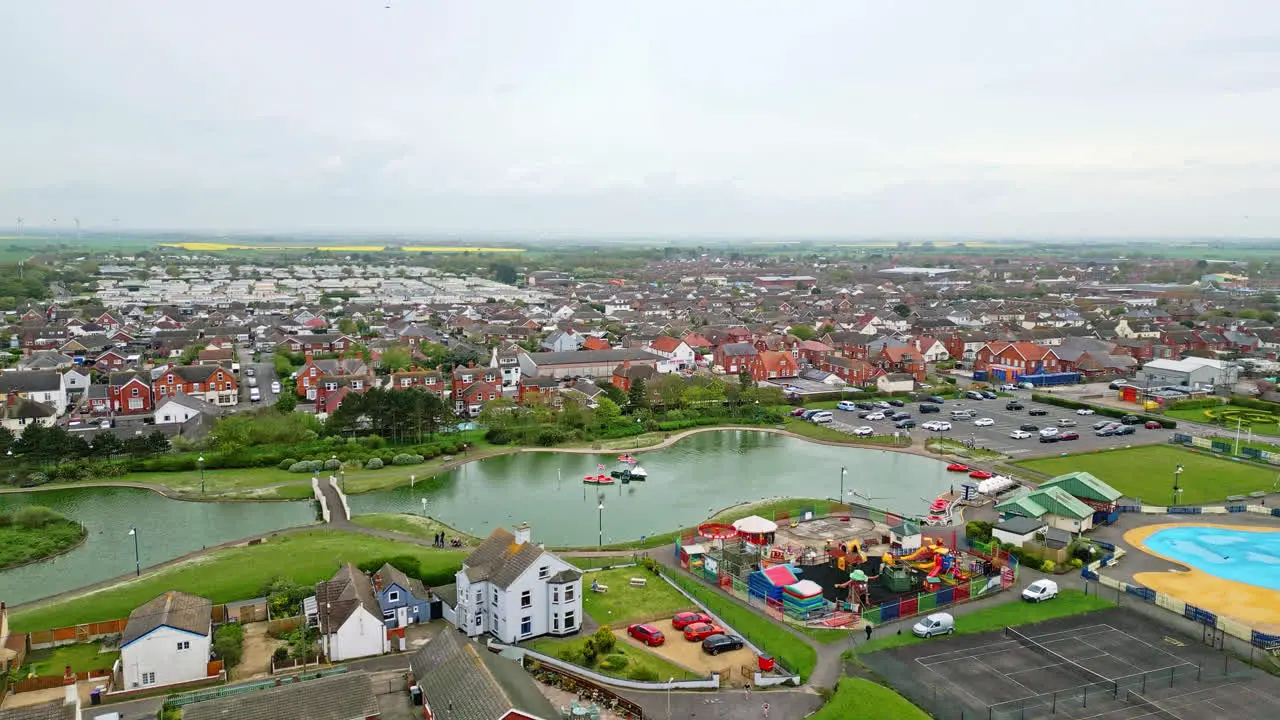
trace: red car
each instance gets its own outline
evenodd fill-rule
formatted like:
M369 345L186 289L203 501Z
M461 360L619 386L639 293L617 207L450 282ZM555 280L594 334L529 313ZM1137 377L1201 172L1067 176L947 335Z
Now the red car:
M790 416L794 417L798 417L804 414L808 409L803 407L799 407L794 409L790 412Z
M701 612L681 612L673 616L672 621L672 625L675 630L682 630L690 625L700 623L712 623L711 617Z
M993 478L993 474L991 472L979 470L975 470L969 473L969 477L981 480Z
M654 626L649 624L628 625L627 631L628 635L645 644L654 647L662 645L665 641L665 637L661 630Z
M1080 436L1075 432L1068 432L1057 435L1058 441L1067 441L1078 440Z
M1160 429L1163 427L1160 422L1153 420L1149 420L1144 423L1144 427L1147 429Z
M704 640L712 635L725 633L725 630L721 627L712 623L707 623L697 623L687 626L684 630L684 635L685 639L692 642Z

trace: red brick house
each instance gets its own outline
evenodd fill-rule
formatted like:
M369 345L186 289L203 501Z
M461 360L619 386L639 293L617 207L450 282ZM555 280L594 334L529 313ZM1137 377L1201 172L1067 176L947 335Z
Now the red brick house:
M1043 373L1053 373L1063 371L1062 363L1051 348L1028 342L999 342L985 344L975 355L974 370L990 372L993 380L1005 379L1010 381L1015 377Z
M456 414L462 417L474 417L479 415L486 403L502 397L500 387L490 382L476 381L460 389L454 396Z
M391 373L388 389L404 390L416 388L427 390L443 397L447 389L443 375L438 371L415 369L393 373Z
M893 346L882 348L875 358L875 364L888 373L902 373L911 375L918 382L924 383L926 376L926 366L922 354L914 347Z
M745 342L731 342L717 346L713 354L713 364L720 366L727 374L738 374L744 369L751 370L759 361L759 352L753 344ZM753 378L756 372L752 370Z
M798 365L791 352L781 351L765 351L758 354L758 361L752 368L752 377L757 381L769 379L796 377L799 371Z
M500 372L497 368L477 367L472 363L465 367L455 367L452 373L451 386L452 395L456 400L467 388L478 382L501 385Z
M295 389L297 395L308 400L316 399L315 387L320 378L326 376L344 376L359 375L368 376L372 383L372 373L364 362L360 358L318 359L309 356L298 372Z
M171 366L152 382L155 398L172 397L180 393L220 406L234 405L238 403L238 381L230 370L220 365L193 365L189 366Z
M96 414L139 414L151 412L155 406L152 387L141 373L122 372L110 374L106 382L106 398L90 397L90 411Z
M123 354L114 350L108 350L94 359L93 366L97 371L110 373L121 371L126 367L127 357Z
M626 393L630 390L633 382L638 379L642 379L647 383L654 379L658 374L656 368L651 365L632 365L629 361L625 361L614 369L611 378L611 383Z
M797 348L798 359L803 363L816 367L820 367L828 355L832 354L833 348L817 340L806 340L800 342Z
M884 374L883 370L877 368L864 360L832 355L825 358L819 368L824 371L832 373L843 380L848 384L858 386L868 385L879 375Z

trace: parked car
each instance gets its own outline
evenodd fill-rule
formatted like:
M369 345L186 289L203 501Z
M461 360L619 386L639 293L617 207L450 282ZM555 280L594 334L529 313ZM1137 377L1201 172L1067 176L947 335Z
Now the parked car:
M279 381L272 381L270 388L272 393L278 395L281 391L281 385Z
M704 640L713 635L722 634L725 632L722 627L713 623L704 623L691 624L684 628L683 634L686 640L691 642Z
M922 414L934 413L938 413L942 410L938 405L930 404L921 404L919 407L919 412Z
M988 390L984 390L979 392L983 398L988 399L998 399L998 395L994 392Z
M911 418L912 417L910 413L902 412L895 412L888 418L895 421L899 421Z
M1076 414L1081 416L1094 415L1095 411L1090 408L1080 408L1076 410Z
M1039 434L1045 437L1052 436L1056 436L1058 433L1058 428L1051 426L1039 429Z
M1040 579L1030 584L1021 594L1022 599L1031 602L1041 602L1056 597L1059 589L1055 581L1047 579Z
M103 418L99 423L99 428L105 430L112 428L112 421L108 418Z
M1006 410L1013 411L1023 410L1025 406L1021 402L1015 401L1010 401L1006 403L1005 408Z
M940 396L936 395L932 395L926 398L929 402L940 405L945 403L945 399Z
M1142 419L1134 415L1125 415L1120 419L1120 423L1127 426L1140 424L1144 421Z
M876 406L872 403L868 402L858 402L854 404L858 409L863 410L874 410Z
M701 623L711 623L712 619L709 615L699 612L687 612L676 613L672 618L672 625L675 630L682 630L689 625Z
M885 401L875 401L873 404L876 409L886 410L892 407L892 405Z
M251 375L247 378L247 386L251 388L256 388L258 384L257 378Z
M702 651L710 655L716 655L722 652L737 650L744 648L744 641L740 638L736 636L724 634L718 634L705 638L702 643Z
M1031 390L1035 390L1035 384L1028 382L1022 382L1018 383L1018 387L1022 389Z
M261 399L261 394L259 388L254 387L250 389L249 397L251 402L259 402Z
M859 437L868 437L874 435L874 428L867 426L860 426L854 429L853 434Z
M1001 385L999 389L1004 392L1010 392L1018 390L1016 384L1006 383Z
M994 426L994 419L985 417L974 420L973 425L983 427Z
M1023 430L1015 430L1011 432L1009 437L1013 439L1026 439L1031 437L1031 433Z
M933 613L916 623L912 628L912 632L916 637L929 638L939 635L949 635L955 632L955 625L954 618L948 613Z
M1076 420L1068 418L1058 419L1057 423L1058 427L1076 427L1078 424Z
M857 409L856 405L851 401L843 400L837 403L837 409L844 411L856 411Z
M985 398L980 391L971 390L970 391L966 391L965 396L966 398L976 400L984 400Z
M973 409L958 409L956 410L952 410L950 414L952 419L966 419L975 417L977 415L977 411Z
M1109 424L1095 431L1095 436L1102 437L1113 436L1119 427Z
M1160 429L1163 427L1159 421L1149 420L1144 423L1144 428L1149 429Z
M1028 416L1047 416L1050 412L1044 408L1033 408L1028 411Z
M1135 426L1131 425L1121 425L1115 429L1113 434L1118 436L1121 435L1127 435L1134 434L1136 430Z
M1065 433L1062 433L1057 436L1057 439L1061 441L1068 441L1077 440L1081 437L1078 433L1074 432L1069 432Z
M1108 386L1110 390L1119 390L1129 386L1123 381L1113 381Z
M792 410L789 414L793 417L800 417L809 411L805 408L801 407Z
M899 399L892 399L887 401L890 406L897 407L905 407L905 402Z
M665 641L665 637L661 630L655 626L648 624L636 624L628 626L627 630L627 634L640 642L653 647L662 645Z
M1054 443L1059 442L1060 438L1056 435L1042 435L1037 439L1041 443Z
M907 418L895 422L894 427L898 429L907 429L916 427L916 423L913 419Z
M1036 432L1040 430L1039 426L1031 423L1026 423L1019 426L1019 429L1024 431L1031 432Z
M256 373L254 365L248 365L245 369L244 374L249 377L254 377Z
M938 421L927 421L920 424L921 429L924 429L930 431L937 431Z
M1096 422L1092 425L1092 429L1099 430L1110 425L1115 424L1110 420L1103 420Z
M809 417L809 421L818 424L824 424L832 422L834 419L834 414L828 411L820 411Z
M801 419L806 420L810 420L815 415L821 412L826 412L820 409L806 409L800 416Z
M886 416L882 411L876 411L869 414L864 418L867 420L877 421L880 420L884 420Z

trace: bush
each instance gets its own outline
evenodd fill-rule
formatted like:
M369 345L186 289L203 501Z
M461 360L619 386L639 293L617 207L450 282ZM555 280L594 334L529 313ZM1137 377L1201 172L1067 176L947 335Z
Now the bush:
M41 528L53 522L64 520L63 516L47 507L37 506L24 506L16 510L13 514L13 524L26 529L36 529Z
M243 655L243 645L244 631L241 625L235 622L224 624L215 630L213 638L213 649L218 658L222 660L225 668L229 670L240 663Z
M1182 400L1171 403L1168 407L1169 410L1184 410L1214 407L1222 404L1222 399L1214 397L1212 398L1206 398Z
M598 654L605 655L612 653L616 645L616 637L608 626L601 626L592 636L595 648Z
M360 443L365 447L369 449L379 449L386 446L386 440L380 436L375 434L371 434L360 439Z
M966 524L966 536L970 539L985 543L990 542L992 537L993 523L985 521L976 521L971 521Z
M491 428L486 433L485 438L489 443L497 445L504 445L512 442L516 439L516 435L509 430L504 428Z
M323 464L319 461L302 461L293 464L288 469L289 472L300 473L309 473L318 471L323 468Z
M278 468L285 471L291 470L292 466L300 462L296 459L292 458L287 458L282 460L278 464Z
M335 458L331 458L331 459L323 461L322 469L329 470L338 470L341 466L341 461Z
M619 654L611 654L603 658L600 662L600 667L607 671L616 672L621 670L626 667L628 663L628 659L625 655Z
M654 682L659 679L656 671L650 668L641 666L633 668L628 672L628 677L633 680L641 682Z
M1032 394L1032 400L1038 402L1071 409L1089 408L1094 410L1096 414L1109 417L1121 418L1127 415L1133 415L1145 421L1157 421L1164 429L1173 429L1177 427L1177 422L1169 418L1149 415L1138 412L1131 412L1123 409L1101 406L1096 406L1052 395Z
M45 484L49 482L49 476L43 472L36 471L28 474L26 478L25 486L36 486Z
M557 445L567 441L570 435L564 430L556 427L547 427L539 430L535 438L535 444L545 447Z
M384 464L381 458L375 457L367 461L364 466L366 470L375 470L384 468Z
M272 658L273 662L277 664L282 663L289 659L289 650L285 647L278 647L273 651Z
M425 460L424 456L416 454L401 453L395 455L392 459L392 464L399 466L422 464Z
M1072 568L1078 569L1082 567L1084 563L1080 558L1076 557L1072 558L1070 563Z
M1230 400L1231 404L1255 410L1259 410L1275 414L1280 414L1280 403L1270 402L1242 396L1231 396Z
M1054 572L1056 568L1056 564L1053 560L1049 559L1045 559L1041 566L1041 570L1046 573L1050 573Z

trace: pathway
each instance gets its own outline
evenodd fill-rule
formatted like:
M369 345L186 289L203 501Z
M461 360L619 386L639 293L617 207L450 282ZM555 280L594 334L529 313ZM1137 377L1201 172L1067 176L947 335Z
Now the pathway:
M321 478L318 482L319 488L323 496L330 515L329 526L335 529L349 530L355 527L347 516L345 507L340 494L328 478Z

